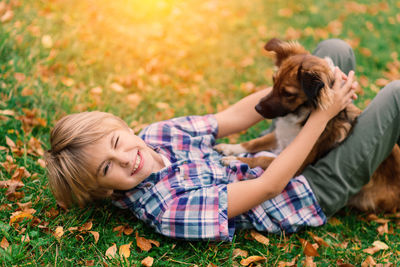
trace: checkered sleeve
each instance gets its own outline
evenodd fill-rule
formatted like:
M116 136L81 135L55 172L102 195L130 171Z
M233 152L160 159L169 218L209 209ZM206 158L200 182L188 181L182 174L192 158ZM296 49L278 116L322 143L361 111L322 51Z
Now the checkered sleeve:
M159 227L159 231L164 235L176 238L180 238L188 240L220 240L231 241L234 233L233 227L229 227L229 223L227 213L227 185L210 185L210 186L184 192L180 195L178 195L169 203L167 208L160 218Z

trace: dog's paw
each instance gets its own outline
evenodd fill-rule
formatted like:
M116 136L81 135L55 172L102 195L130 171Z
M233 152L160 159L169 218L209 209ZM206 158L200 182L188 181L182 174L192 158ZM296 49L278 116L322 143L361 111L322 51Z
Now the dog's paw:
M247 151L239 144L219 144L213 147L216 151L217 151L225 155L236 155L242 153L246 153Z
M223 165L225 166L229 166L231 162L236 161L237 159L237 157L233 156L229 156L221 158L221 160L220 160Z

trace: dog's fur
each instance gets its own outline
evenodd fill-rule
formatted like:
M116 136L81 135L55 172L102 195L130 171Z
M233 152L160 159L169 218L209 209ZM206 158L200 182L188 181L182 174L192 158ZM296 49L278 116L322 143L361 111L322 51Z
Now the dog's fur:
M333 64L329 58L322 59L312 55L296 42L286 42L276 39L272 39L265 46L266 51L275 51L277 71L273 77L273 87L272 92L260 100L256 109L262 116L269 119L276 118L276 127L274 131L262 137L243 143L234 145L226 144L218 144L215 148L226 155L232 155L246 152L253 153L268 150L278 154L293 140L303 126L312 110L318 107L324 108L331 103L332 86L334 81ZM400 208L400 150L397 144L387 159L380 165L371 178L370 182L355 196L350 200L349 204L363 211L393 211ZM330 121L297 174L302 172L307 165L313 163L342 142L350 133L353 126L356 122L357 117L361 112L357 107L351 104ZM259 166L266 169L274 158L268 157L245 158L239 157L227 157L223 160L226 165L231 161L238 159L254 167Z

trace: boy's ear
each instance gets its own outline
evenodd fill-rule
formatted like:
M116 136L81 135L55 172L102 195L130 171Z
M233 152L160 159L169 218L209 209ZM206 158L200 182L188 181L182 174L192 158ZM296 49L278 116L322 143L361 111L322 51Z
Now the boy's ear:
M273 38L265 44L264 49L267 51L271 51L276 53L276 59L275 64L278 68L284 60L290 56L298 54L309 54L309 52L301 45L297 42L287 42L280 40L276 38Z

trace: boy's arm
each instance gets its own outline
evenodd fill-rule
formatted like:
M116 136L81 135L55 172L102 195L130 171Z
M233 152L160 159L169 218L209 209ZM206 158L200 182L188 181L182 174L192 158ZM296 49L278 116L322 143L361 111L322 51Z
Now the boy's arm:
M225 137L225 136L245 130L257 123L264 118L256 112L255 107L261 98L267 95L272 89L271 87L257 92L250 95L242 99L236 103L225 110L218 112L215 116L217 120L218 124L218 133L217 138Z
M342 81L341 73L337 70L335 72L335 82L333 86L334 92L334 100L330 107L325 110L317 110L313 112L300 132L288 147L282 151L261 176L255 179L247 180L228 184L228 217L231 218L243 213L265 201L274 197L281 193L287 184L303 163L321 134L329 120L346 107L351 101L353 97L356 84L353 84L354 76L354 71L350 72L347 80L341 87Z

